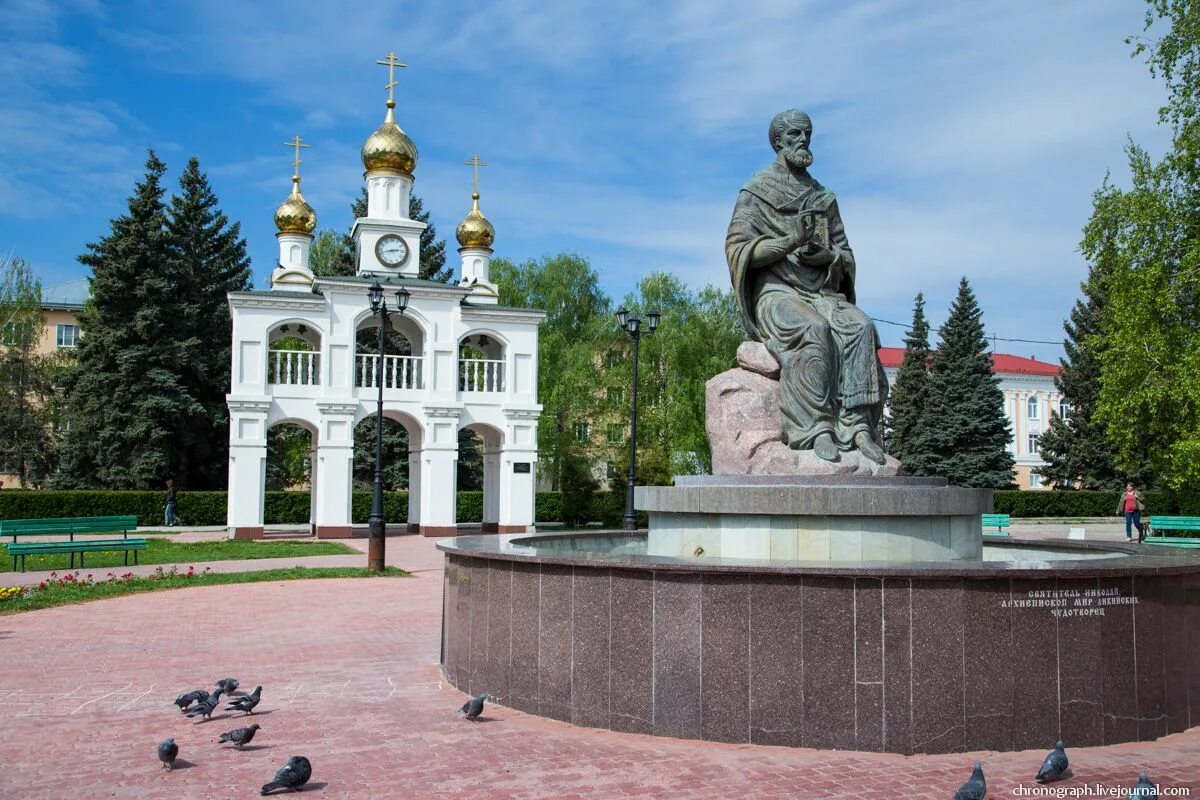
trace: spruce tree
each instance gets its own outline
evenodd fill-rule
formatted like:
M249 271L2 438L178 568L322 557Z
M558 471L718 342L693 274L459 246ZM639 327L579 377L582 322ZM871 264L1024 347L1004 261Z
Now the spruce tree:
M438 240L436 227L430 222L430 212L424 209L422 200L414 194L410 194L410 218L427 224L420 237L419 250L420 267L419 278L445 283L449 283L454 274L454 266L446 267L445 240Z
M1064 326L1067 337L1064 341L1065 358L1060 359L1061 368L1054 382L1069 409L1067 419L1054 413L1047 430L1040 439L1040 453L1046 464L1039 471L1043 479L1063 489L1116 489L1123 485L1124 476L1116 471L1112 450L1107 441L1106 425L1093 417L1100 391L1101 364L1098 351L1106 296L1101 275L1104 262L1102 257L1090 268L1088 279L1081 285L1083 297L1078 300Z
M972 290L964 276L946 322L941 328L939 348L931 357L925 408L916 437L918 449L929 457L928 474L943 476L953 485L986 488L1006 488L1012 484L1014 459L1008 448L1011 437L998 378L994 373L982 322L982 314Z
M915 299L912 325L905 338L904 356L889 396L890 421L888 427L888 448L890 453L901 461L903 472L912 475L929 475L930 462L929 455L922 451L918 436L928 392L929 377L928 373L931 354L929 338L930 328L924 311L925 305L924 295L919 292Z
M65 439L56 483L64 488L159 489L174 467L172 455L181 420L201 415L205 409L180 378L181 349L176 336L178 295L164 255L169 251L161 179L167 168L150 149L146 164L146 174L129 199L127 213L111 221L111 233L89 247L79 261L92 269L91 298L80 317L83 333L79 341L77 366L66 375L68 433Z
M172 468L177 486L190 489L220 489L226 486L228 455L228 412L225 398L230 386L231 350L231 323L226 294L251 287L250 261L238 222L231 223L218 207L218 200L193 155L180 178L180 194L173 196L166 223L167 256L164 264L174 279L176 324L175 335L179 345L178 376L199 407L193 414L178 418L172 445Z

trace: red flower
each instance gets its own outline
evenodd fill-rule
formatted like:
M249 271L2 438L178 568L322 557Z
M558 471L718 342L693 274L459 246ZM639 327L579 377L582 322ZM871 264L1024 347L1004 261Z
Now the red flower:
M46 587L46 582L42 580L39 584L39 589L45 589Z

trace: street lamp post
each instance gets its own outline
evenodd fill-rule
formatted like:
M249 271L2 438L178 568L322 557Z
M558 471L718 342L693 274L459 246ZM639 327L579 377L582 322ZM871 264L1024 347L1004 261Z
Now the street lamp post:
M385 544L386 522L383 507L382 449L383 431L383 393L385 370L384 360L386 330L390 314L381 285L377 279L368 291L369 301L373 313L379 320L378 358L375 375L378 390L377 399L375 463L372 511L368 521L370 530L367 569L372 572L382 572L385 567ZM403 287L395 293L396 313L402 316L408 304L410 292Z
M634 507L634 493L636 462L637 400L638 386L638 367L639 345L643 331L640 318L630 315L626 308L622 307L616 313L618 324L633 339L632 396L632 402L629 452L629 468L627 480L626 512L624 518L624 529L633 531L637 529L637 519ZM653 334L659 325L660 314L656 311L647 312L647 327L644 331L647 336Z

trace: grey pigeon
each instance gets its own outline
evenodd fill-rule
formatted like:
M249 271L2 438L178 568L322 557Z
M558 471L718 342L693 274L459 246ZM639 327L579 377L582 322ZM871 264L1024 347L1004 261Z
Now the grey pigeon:
M1144 800L1148 799L1157 800L1159 794L1156 785L1150 780L1146 771L1141 771L1139 774L1139 780L1128 796L1129 800Z
M238 698L226 706L226 710L239 710L251 715L254 708L260 703L262 686L256 686L253 693Z
M167 739L160 744L157 749L158 758L164 767L171 770L178 754L179 748L173 737Z
M239 683L236 679L230 678L223 678L214 684L225 694L230 695L238 688Z
M986 784L980 760L976 761L971 776L956 792L952 800L983 800L986 796Z
M220 689L210 694L203 700L199 701L196 706L186 713L188 717L193 717L202 716L206 718L211 718L211 714L218 707L220 700L221 690Z
M292 756L285 765L277 772L273 781L262 786L261 795L265 795L276 789L284 789L297 790L307 782L311 776L311 764L307 758L300 756Z
M233 743L239 750L251 741L256 733L261 727L257 724L253 724L248 727L241 727L220 735L219 743Z
M185 712L191 703L200 701L206 699L210 694L205 690L195 690L179 696L175 699L174 704L180 708L181 712Z
M476 720L481 714L484 708L484 701L488 698L486 693L478 696L468 701L460 708L459 713L464 713L467 720Z
M1064 744L1061 740L1056 743L1056 748L1046 756L1036 777L1037 782L1042 783L1062 779L1067 771L1069 762L1064 749Z

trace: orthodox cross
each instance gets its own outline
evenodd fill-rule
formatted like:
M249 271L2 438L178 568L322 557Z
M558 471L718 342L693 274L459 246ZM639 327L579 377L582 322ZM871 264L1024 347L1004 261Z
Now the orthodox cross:
M293 163L294 173L298 176L299 170L299 166L302 161L300 158L300 148L307 148L311 145L303 144L300 135L295 135L292 140L284 142L284 146L294 148L295 153Z
M377 64L389 67L389 80L386 86L389 93L388 98L388 103L394 103L394 99L393 90L397 83L394 79L394 69L397 67L404 68L408 65L401 63L394 52L389 52L384 59L376 61Z
M478 195L478 169L489 165L485 162L481 161L477 154L473 154L464 164L473 167L473 193Z

